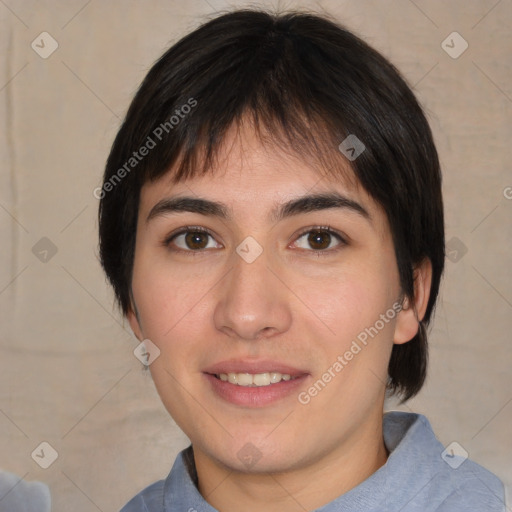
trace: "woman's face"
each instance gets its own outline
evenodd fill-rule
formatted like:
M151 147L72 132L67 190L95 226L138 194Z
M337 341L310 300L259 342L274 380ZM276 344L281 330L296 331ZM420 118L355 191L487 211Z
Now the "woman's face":
M198 177L171 186L169 174L144 186L141 192L132 285L138 320L133 312L128 315L135 334L154 343L161 352L150 368L157 390L170 414L191 440L196 454L233 470L275 472L303 467L343 450L364 452L367 438L378 436L387 377L387 367L393 343L407 342L415 333L418 325L409 309L398 313L401 291L391 234L385 214L361 187L324 177L308 163L264 146L246 130L240 139L232 137L226 144L213 175ZM328 201L314 196L332 195Z

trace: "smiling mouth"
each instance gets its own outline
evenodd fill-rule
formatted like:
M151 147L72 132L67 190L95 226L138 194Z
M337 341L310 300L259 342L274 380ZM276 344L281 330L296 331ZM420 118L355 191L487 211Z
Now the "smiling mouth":
M264 373L253 374L247 373L225 373L213 374L216 378L222 381L245 387L260 387L272 385L284 381L293 380L298 377L293 377L289 374L284 374L277 372L266 372Z

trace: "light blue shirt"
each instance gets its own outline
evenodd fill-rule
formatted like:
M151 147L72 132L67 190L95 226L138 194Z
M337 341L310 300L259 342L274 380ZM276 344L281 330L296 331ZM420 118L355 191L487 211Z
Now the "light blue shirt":
M390 454L386 463L373 474L357 486L316 511L319 512L505 512L504 488L502 482L493 474L476 463L457 455L457 450L445 452L443 445L437 440L427 419L423 415L401 412L389 412L384 415L383 426L384 442ZM194 469L187 470L193 462L190 447L179 454L167 479L152 484L132 499L120 512L186 512L192 509L198 512L215 512L216 510L203 499L194 482Z

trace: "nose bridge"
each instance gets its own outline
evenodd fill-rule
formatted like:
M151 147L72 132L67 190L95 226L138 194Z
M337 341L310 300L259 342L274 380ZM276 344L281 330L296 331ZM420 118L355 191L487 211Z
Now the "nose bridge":
M280 288L280 283L268 268L271 258L267 251L263 251L256 255L250 241L248 246L243 243L237 248L237 253L233 255L233 267L220 287L218 300L215 308L214 319L217 328L236 338L249 340L258 338L263 332L267 335L286 330L289 326L291 320L290 311L286 300L286 296Z
M269 261L269 255L267 250L253 259L249 260L246 259L238 253L234 258L234 266L230 281L231 292L236 296L239 302L243 303L245 298L254 300L260 297L263 299L262 293L265 289L265 285L269 279L271 274L268 269ZM242 252L242 244L238 249Z

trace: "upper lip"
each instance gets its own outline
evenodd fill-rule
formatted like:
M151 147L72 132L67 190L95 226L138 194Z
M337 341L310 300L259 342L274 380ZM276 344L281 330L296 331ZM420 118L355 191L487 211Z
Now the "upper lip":
M213 374L244 373L255 374L276 372L275 373L287 374L293 377L296 377L308 374L310 372L273 360L256 360L232 359L212 364L203 370L204 373Z

